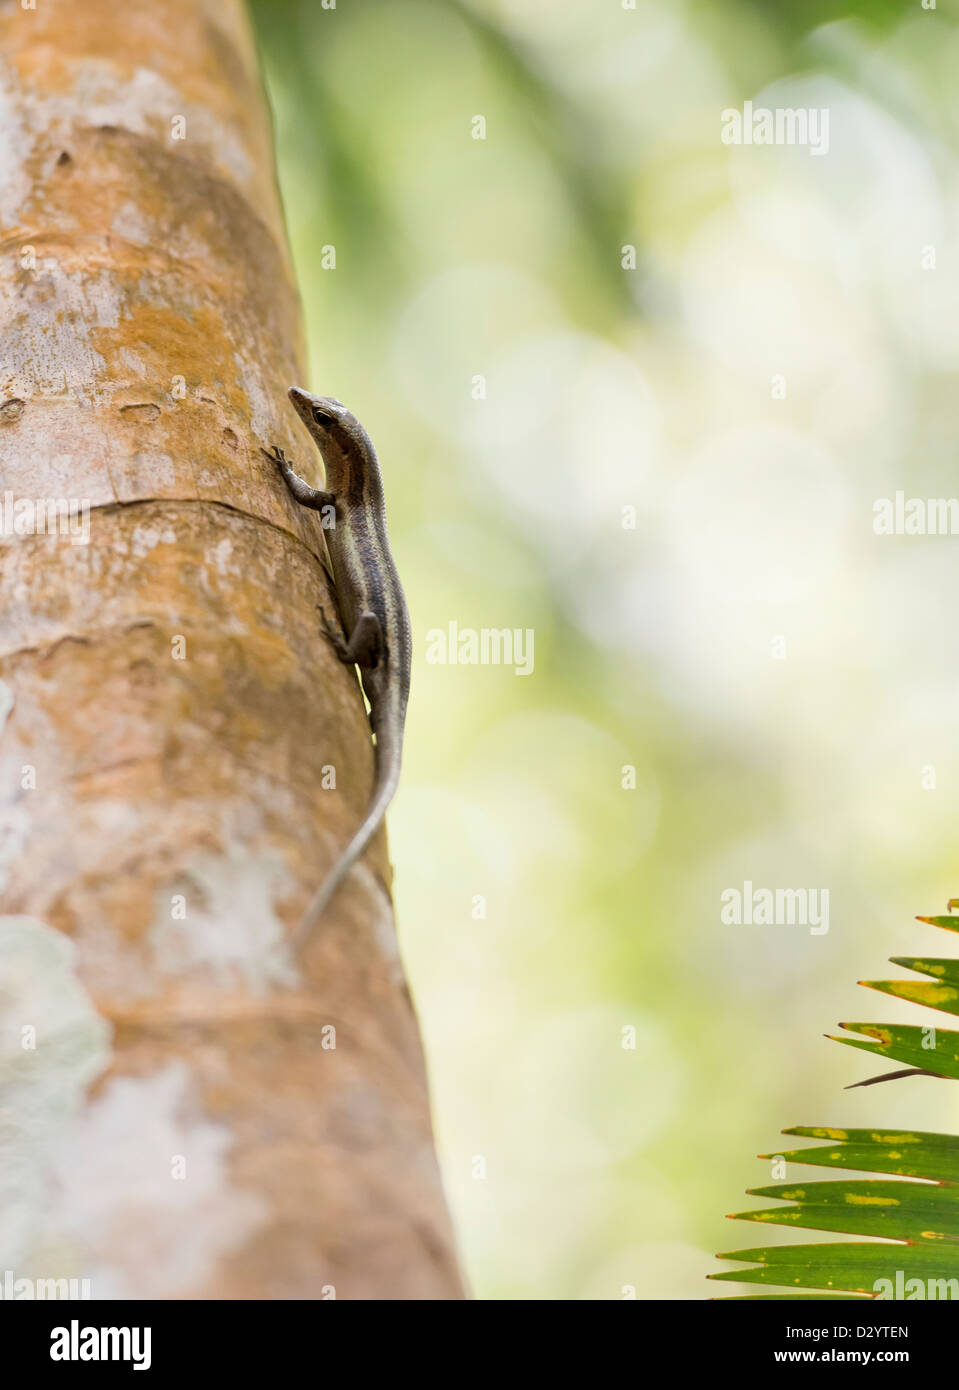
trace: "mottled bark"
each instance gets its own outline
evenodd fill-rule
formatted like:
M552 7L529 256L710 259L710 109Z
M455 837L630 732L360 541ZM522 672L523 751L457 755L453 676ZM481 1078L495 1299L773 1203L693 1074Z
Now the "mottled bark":
M315 482L317 473L284 391L304 378L299 306L285 243L255 51L240 0L39 0L35 9L0 3L0 475L9 519L14 498L90 501L89 543L68 534L3 534L0 549L0 1267L25 1276L91 1278L94 1297L342 1297L459 1297L460 1288L432 1144L420 1043L396 949L383 836L344 889L301 961L285 945L300 912L360 817L372 780L372 745L358 684L319 635L315 603L330 603L318 519L295 508L259 448L277 442ZM333 766L338 789L323 789L323 769Z

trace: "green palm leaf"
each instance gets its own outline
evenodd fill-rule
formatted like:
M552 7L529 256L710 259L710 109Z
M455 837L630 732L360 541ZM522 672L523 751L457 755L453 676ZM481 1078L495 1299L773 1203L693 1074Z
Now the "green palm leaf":
M747 1195L776 1200L781 1204L738 1213L732 1219L866 1237L855 1241L761 1247L732 1251L718 1257L752 1266L710 1275L715 1280L792 1288L798 1292L753 1294L762 1299L860 1299L880 1296L959 1299L959 1137L919 1131L795 1127L784 1131L787 1135L827 1141L823 1145L776 1154L787 1163L892 1175L878 1179L846 1179L751 1188ZM959 1031L868 1023L844 1023L839 1026L859 1037L837 1036L834 1040L942 1077L959 1079ZM959 1016L959 962L953 959L900 957L891 962L934 981L861 981L867 988ZM959 931L959 916L919 917L920 921L951 931Z

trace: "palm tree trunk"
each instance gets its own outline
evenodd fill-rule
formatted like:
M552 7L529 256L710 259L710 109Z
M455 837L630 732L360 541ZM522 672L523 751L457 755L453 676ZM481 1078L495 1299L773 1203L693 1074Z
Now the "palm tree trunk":
M315 604L331 605L317 518L296 508L259 449L279 443L309 476L311 467L285 389L304 382L301 319L282 223L256 53L241 0L44 0L0 8L0 221L0 472L4 503L0 559L0 1267L25 1276L90 1278L94 1298L454 1298L462 1295L433 1149L420 1041L396 948L382 835L299 959L286 946L297 917L359 818L372 778L372 746L358 683L319 635Z

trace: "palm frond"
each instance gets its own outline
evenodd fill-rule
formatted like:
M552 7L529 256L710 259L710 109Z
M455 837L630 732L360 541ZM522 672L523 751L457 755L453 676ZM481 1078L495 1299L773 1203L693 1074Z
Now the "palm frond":
M762 1157L797 1164L891 1175L880 1179L855 1178L751 1188L748 1195L782 1203L735 1214L733 1219L864 1237L868 1240L749 1248L726 1253L717 1257L753 1266L710 1275L710 1279L819 1291L752 1295L764 1299L959 1298L959 1136L917 1131L796 1127L782 1131L786 1135L827 1141L822 1145ZM959 1080L959 1031L875 1023L843 1023L839 1026L859 1037L836 1036L833 1040L907 1064L909 1069ZM959 1014L959 961L939 958L896 957L892 962L934 981L860 981L868 988L953 1015ZM920 921L951 931L959 931L959 916L919 917Z

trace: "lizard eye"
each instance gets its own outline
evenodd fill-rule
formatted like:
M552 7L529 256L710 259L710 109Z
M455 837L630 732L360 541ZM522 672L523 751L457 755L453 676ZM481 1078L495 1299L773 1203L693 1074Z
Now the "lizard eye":
M334 417L323 411L318 407L313 407L312 414L315 423L324 428L330 428L334 423Z

